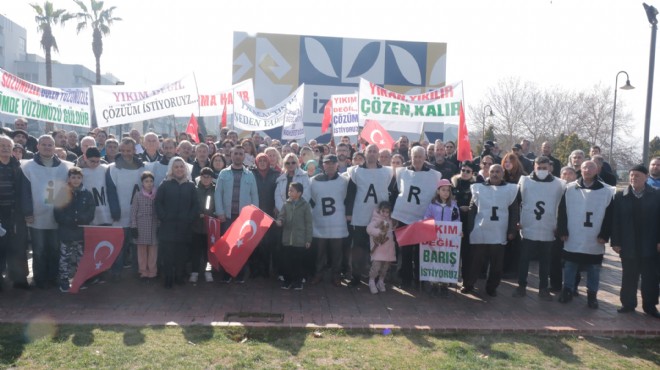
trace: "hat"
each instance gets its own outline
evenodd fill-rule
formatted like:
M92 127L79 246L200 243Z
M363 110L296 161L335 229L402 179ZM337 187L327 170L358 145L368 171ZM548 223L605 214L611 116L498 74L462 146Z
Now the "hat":
M494 142L491 140L489 140L485 142L484 146L493 147L495 146Z
M25 151L25 150L22 144L18 143L14 143L14 145L13 149L18 149L16 148L23 150L21 151Z
M512 150L522 150L522 146L519 144L517 143L512 146Z
M436 189L441 187L444 186L452 186L451 182L449 180L445 179L440 179L437 184Z
M636 171L646 174L644 175L648 175L648 170L643 164L639 164L639 165L634 166L628 171Z
M86 150L85 155L88 158L99 158L101 157L101 153L97 147L90 147Z
M326 155L323 160L323 163L328 162L332 162L337 163L338 161L338 159L336 155L330 154L331 155Z
M25 136L25 138L29 138L29 134L25 131L21 129L16 129L7 135L9 136L13 139L16 135L20 134Z

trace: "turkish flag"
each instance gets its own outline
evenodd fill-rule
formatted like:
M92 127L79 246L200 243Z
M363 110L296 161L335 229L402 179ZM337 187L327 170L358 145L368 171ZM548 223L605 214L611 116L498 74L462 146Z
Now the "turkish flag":
M195 143L199 143L200 141L198 137L198 133L199 129L198 122L194 114L191 114L191 117L189 121L188 125L186 129L186 133L189 134L192 139Z
M221 222L219 219L205 215L204 220L206 226L207 234L208 247L207 252L208 260L212 267L217 271L219 270L220 266L215 254L211 252L211 249L215 244L217 240L220 240L221 236Z
M242 209L238 217L232 224L226 232L211 248L211 252L215 254L215 256L225 271L235 278L246 262L273 222L273 219L259 208L253 205L248 205Z
M458 138L457 147L457 160L460 162L473 159L469 137L467 128L465 120L464 110L462 101L460 105L459 118Z
M366 120L365 124L361 132L360 137L366 141L372 144L376 144L379 149L387 149L391 150L394 143L393 139L386 129L383 128L377 121L373 120Z
M221 118L221 127L223 128L227 127L227 105L225 102Z
M405 246L418 244L437 239L436 225L434 219L426 219L428 220L419 221L403 227L398 228L394 231L395 233L396 239L399 246Z
M321 129L323 133L327 132L328 129L330 125L332 118L332 99L330 99L326 104L324 108L324 112L323 116Z
M72 293L78 293L81 285L89 279L109 269L113 264L120 252L122 248L124 237L124 232L123 227L84 226L84 251L69 291Z

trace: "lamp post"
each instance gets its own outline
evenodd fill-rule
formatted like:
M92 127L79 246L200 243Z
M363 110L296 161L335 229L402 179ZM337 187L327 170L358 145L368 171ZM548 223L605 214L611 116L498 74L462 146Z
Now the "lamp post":
M485 128L486 118L494 116L494 114L491 106L490 105L486 105L485 107L484 105L483 113L484 113L482 125L482 145L486 144L485 143ZM486 109L488 109L489 113L487 115L486 113Z
M609 163L613 164L612 160L613 152L613 141L615 125L615 121L616 107L617 98L618 78L621 73L626 74L626 84L619 89L626 90L630 90L635 88L630 84L628 73L625 71L621 71L617 73L615 80L614 97L612 120L611 136L609 152Z
M643 3L643 4L647 17L652 29L651 37L650 52L649 67L648 82L646 108L644 137L643 146L643 163L648 167L649 161L649 145L650 123L654 73L656 36L657 32L657 18L658 10L654 7Z

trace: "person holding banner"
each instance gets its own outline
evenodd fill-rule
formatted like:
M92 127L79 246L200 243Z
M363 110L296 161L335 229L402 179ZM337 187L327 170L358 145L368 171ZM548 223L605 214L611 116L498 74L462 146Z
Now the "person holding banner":
M158 221L156 217L155 206L155 199L156 193L154 183L154 175L149 171L144 171L140 177L142 188L140 192L135 194L134 200L131 206L131 217L130 222L131 232L130 236L134 239L137 246L137 253L138 271L140 278L146 280L155 278L157 275L157 260L158 250L156 237Z
M64 293L68 292L70 287L70 280L74 275L84 250L84 238L82 225L88 225L93 221L95 210L95 205L92 193L83 187L83 171L77 167L71 167L68 171L67 186L59 191L55 199L54 212L55 219L58 224L58 233L60 241L59 272L59 290Z
M54 139L49 135L43 135L39 137L37 147L38 153L33 160L24 161L21 165L22 176L21 180L21 204L26 223L30 228L30 233L32 237L33 265L33 278L37 287L45 290L51 284L55 285L58 277L59 249L60 245L57 233L57 225L53 212L55 197L62 187L66 186L67 173L72 163L61 160L54 155L55 145Z
M496 290L501 281L505 249L507 242L514 239L519 216L518 206L516 200L518 189L516 185L507 183L503 181L504 171L502 166L498 164L490 165L489 178L484 182L471 185L472 200L469 208L468 227L470 231L470 241L473 254L470 268L468 274L464 279L462 293L467 294L472 293L485 259L489 259L490 267L486 285L486 293L492 297L498 296Z
M396 176L396 181L393 185L393 193L398 194L392 215L393 219L398 221L400 226L405 226L413 223L422 220L428 206L436 193L436 186L441 178L441 173L430 168L426 163L426 150L420 146L416 146L411 149L412 158L410 166L397 169ZM402 287L409 288L413 282L419 283L419 244L408 246L401 246L401 268L400 272Z
M165 280L164 285L166 289L171 289L174 284L183 284L184 269L192 240L192 223L200 217L200 207L195 186L190 180L189 168L186 162L180 157L173 157L169 162L166 178L156 192L155 206L156 214L160 223L158 229L159 254L162 254L162 267Z

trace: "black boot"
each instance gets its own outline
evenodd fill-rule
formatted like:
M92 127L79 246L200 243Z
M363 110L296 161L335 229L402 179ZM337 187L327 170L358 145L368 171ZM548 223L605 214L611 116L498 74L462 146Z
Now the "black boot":
M566 303L570 302L573 298L572 292L568 289L567 288L563 288L558 301L561 303Z
M587 293L587 301L588 307L592 309L598 309L597 292L589 291Z

